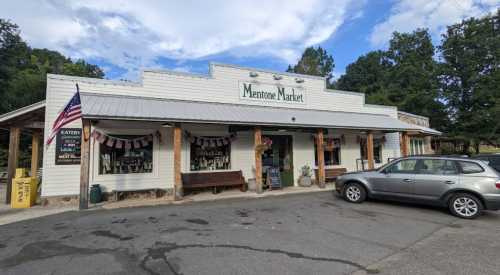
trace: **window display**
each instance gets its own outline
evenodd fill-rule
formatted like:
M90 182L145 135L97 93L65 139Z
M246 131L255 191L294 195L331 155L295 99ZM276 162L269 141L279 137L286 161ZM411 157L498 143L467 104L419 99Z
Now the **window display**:
M203 137L204 141L202 142L198 142L201 138L191 143L190 166L190 171L218 170L226 170L230 169L230 142L219 141L217 137Z
M385 141L385 137L380 139L374 139L373 145L374 155L374 159L375 163L381 163L382 161L382 146ZM368 156L367 151L367 142L365 138L364 138L360 140L360 151L361 157L363 160L367 160Z
M326 166L339 165L341 164L341 139L339 138L324 138L324 158L325 164ZM315 154L315 162L317 166L317 154ZM315 144L315 153L317 149L317 146L315 142Z
M136 136L115 136L107 138L108 142L99 142L99 174L121 174L144 173L152 173L153 169L153 145L152 138L143 138Z

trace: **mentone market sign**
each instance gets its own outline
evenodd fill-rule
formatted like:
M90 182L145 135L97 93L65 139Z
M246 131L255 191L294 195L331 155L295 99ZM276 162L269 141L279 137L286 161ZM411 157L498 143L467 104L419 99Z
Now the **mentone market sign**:
M288 103L291 104L305 104L305 89L300 87L296 87L258 83L239 82L240 99L245 100L252 100L266 102Z

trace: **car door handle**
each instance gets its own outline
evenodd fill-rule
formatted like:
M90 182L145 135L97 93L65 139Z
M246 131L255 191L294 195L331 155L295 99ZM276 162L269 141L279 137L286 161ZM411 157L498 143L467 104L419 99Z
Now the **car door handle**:
M446 181L445 180L445 184L455 184L455 182L450 180Z
M413 181L410 179L404 179L403 181L407 183L411 183Z

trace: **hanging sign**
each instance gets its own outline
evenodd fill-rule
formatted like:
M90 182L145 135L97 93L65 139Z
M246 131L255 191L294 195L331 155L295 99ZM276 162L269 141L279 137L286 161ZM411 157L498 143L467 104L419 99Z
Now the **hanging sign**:
M56 137L56 144L55 165L76 165L80 164L81 158L81 150L82 128L64 128L59 131Z
M241 100L249 100L273 103L301 104L305 104L306 102L305 89L301 87L296 87L280 85L276 85L261 83L239 82L239 96Z

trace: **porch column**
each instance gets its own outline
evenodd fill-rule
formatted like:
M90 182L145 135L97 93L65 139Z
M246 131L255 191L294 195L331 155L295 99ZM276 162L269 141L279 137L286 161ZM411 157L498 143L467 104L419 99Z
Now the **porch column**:
M324 151L323 143L324 143L323 129L318 129L317 132L317 149L318 171L318 177L317 182L318 180L318 185L321 189L325 187L325 172Z
M182 138L182 130L180 124L176 123L173 130L174 164L174 200L181 200L183 197L183 190L181 174L181 160Z
M367 143L366 141L367 149L367 155L368 165L368 169L374 169L374 147L373 138L373 134L372 132L368 132L367 135Z
M39 160L39 149L40 133L37 131L33 131L32 136L32 141L31 160L31 176L33 177L37 177L37 173Z
M80 167L81 165L80 178L80 183L79 206L80 210L88 209L88 197L89 187L90 149L90 139L91 121L87 119L82 119L82 130L81 153L81 160Z
M254 135L255 167L256 192L258 193L262 193L263 191L262 170L262 153L258 148L259 146L262 142L262 132L261 128L257 126L257 127L254 128Z
M11 202L12 183L12 179L13 179L15 175L15 171L18 166L19 154L20 131L21 129L17 127L11 127L10 130L9 146L8 157L8 168L7 172L8 172L7 180L6 199L5 203L8 204Z
M402 132L401 135L401 153L402 157L407 157L409 154L409 147L408 149L409 141L409 137L407 132Z

